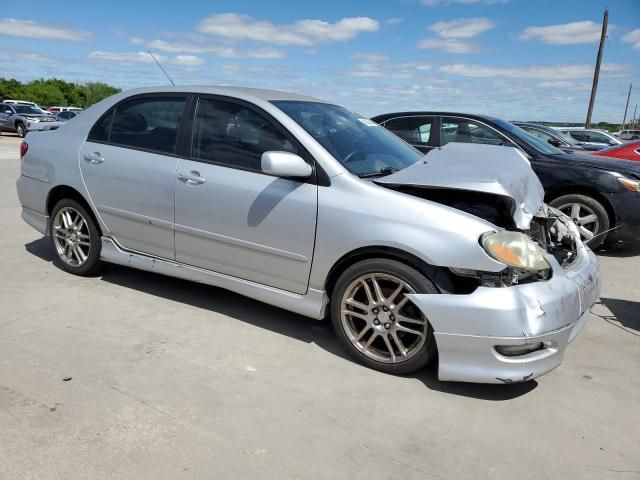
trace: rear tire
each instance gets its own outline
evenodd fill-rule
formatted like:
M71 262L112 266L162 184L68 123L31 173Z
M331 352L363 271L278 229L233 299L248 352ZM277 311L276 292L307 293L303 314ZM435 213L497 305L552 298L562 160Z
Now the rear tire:
M89 276L98 272L104 265L100 259L101 249L101 234L93 218L84 206L72 199L61 199L53 208L49 222L49 229L51 241L54 252L54 264L61 269L72 274L82 276Z
M26 129L23 123L19 122L16 125L16 133L19 138L24 138L26 135Z
M405 293L419 293L438 294L438 290L432 281L419 271L398 261L381 258L361 261L346 269L336 282L331 298L331 317L336 334L351 355L360 363L374 369L391 374L407 374L422 369L437 352L432 328L424 314L405 297Z
M599 235L610 228L610 220L608 212L602 204L597 200L587 195L579 194L569 194L553 199L549 205L560 210L571 218L578 227L583 241L588 242L587 245L594 250L601 246L607 238L607 234ZM588 240L598 235L599 237L592 241Z

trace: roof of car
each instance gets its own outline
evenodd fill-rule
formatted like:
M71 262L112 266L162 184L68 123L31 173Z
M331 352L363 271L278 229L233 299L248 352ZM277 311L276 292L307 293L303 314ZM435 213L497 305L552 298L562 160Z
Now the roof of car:
M219 94L218 95L238 96L243 98L250 97L268 101L288 100L299 101L309 101L326 103L326 101L311 97L293 93L274 90L245 87L219 86L201 85L181 86L169 86L149 87L134 89L122 93L129 95L151 93L175 92L186 93Z
M393 118L400 117L423 116L449 116L456 117L456 116L480 120L497 121L500 119L488 115L478 114L473 114L457 112L441 111L404 111L402 112L396 112L377 115L371 119L379 123Z

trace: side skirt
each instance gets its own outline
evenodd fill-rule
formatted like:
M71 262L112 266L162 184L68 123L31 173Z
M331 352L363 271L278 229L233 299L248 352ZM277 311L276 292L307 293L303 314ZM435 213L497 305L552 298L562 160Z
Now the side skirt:
M326 292L309 288L305 296L231 276L184 264L122 249L112 238L102 236L102 244L101 259L107 262L130 267L205 284L229 290L234 292L292 312L316 319L324 318L328 301Z

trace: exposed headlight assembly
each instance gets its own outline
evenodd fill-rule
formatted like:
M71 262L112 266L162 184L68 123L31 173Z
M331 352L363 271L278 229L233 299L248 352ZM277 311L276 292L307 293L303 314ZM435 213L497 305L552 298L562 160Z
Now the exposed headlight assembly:
M550 270L550 266L546 259L546 253L539 245L526 235L522 233L503 230L496 232L492 232L485 234L481 237L481 245L491 257L500 262L517 269L529 272L544 272Z

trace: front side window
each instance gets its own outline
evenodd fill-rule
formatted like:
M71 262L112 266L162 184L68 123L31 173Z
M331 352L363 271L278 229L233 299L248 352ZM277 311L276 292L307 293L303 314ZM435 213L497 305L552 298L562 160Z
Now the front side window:
M366 118L343 107L319 102L299 101L290 101L273 101L272 103L294 120L340 163L349 171L358 176L375 176L389 174L412 165L421 158L422 154L389 131L385 128Z
M575 139L579 141L585 141L588 137L589 134L585 132L581 131L569 131L568 134Z
M215 99L199 99L197 106L193 131L192 148L192 158L209 161L231 167L257 171L261 171L260 163L262 154L267 151L283 151L298 154L298 150L279 128L263 116L251 109L241 104Z
M526 127L522 127L526 132L535 137L546 142L550 143L554 141L555 139L550 135L544 132L540 131L539 130Z
M145 97L131 100L117 106L112 123L108 143L116 145L172 154L176 154L177 136L178 130L186 102L186 97L165 98L161 97Z
M427 146L432 138L432 132L435 131L434 118L421 116L422 117L405 117L392 119L384 122L384 126L409 144L421 146Z
M443 145L451 142L499 145L507 143L503 137L487 126L472 120L463 118L443 117L442 124L442 129Z

